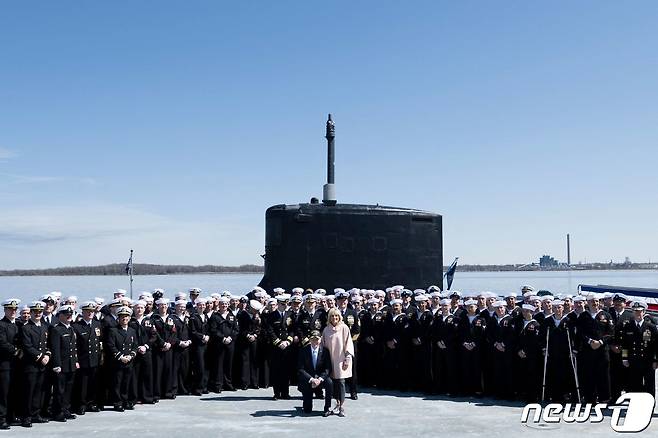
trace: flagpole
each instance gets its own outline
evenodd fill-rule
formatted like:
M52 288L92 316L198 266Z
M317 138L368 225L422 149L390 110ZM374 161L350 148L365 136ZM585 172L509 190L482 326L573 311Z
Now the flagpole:
M131 301L133 298L133 265L132 261L133 251L131 248L130 253L130 267L129 271L130 281L130 295Z

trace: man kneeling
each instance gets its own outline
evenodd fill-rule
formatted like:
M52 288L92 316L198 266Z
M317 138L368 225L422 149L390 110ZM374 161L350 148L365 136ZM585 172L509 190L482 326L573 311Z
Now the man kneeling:
M331 368L331 362L329 352L326 348L320 348L320 340L321 336L319 331L315 330L310 333L310 343L301 349L298 360L298 367L299 381L298 388L303 396L303 409L304 413L312 413L313 394L318 387L323 388L325 393L324 417L331 415L332 382L330 378Z

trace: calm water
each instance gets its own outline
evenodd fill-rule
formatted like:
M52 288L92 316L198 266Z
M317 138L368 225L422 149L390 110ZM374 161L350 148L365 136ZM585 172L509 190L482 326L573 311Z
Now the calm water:
M537 289L547 289L557 293L575 293L579 284L603 284L619 286L658 287L658 271L641 270L643 271L583 271L561 272L457 272L452 288L464 291L474 291L487 290L499 293L510 291L519 291L521 284L531 284ZM30 301L45 293L57 290L66 295L77 295L80 300L89 299L98 296L110 299L115 288L129 289L128 276L32 276L30 277L0 277L0 299L15 297L25 301ZM172 298L175 292L187 290L192 287L200 287L205 294L228 290L238 295L247 292L261 280L261 274L193 274L189 275L139 276L134 277L133 288L135 295L144 290L151 291L156 288L164 288L167 296Z

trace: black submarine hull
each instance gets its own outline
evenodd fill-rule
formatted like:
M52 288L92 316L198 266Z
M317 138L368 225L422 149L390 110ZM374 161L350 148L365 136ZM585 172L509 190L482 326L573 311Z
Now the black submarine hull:
M266 210L266 231L264 276L259 285L267 290L279 287L289 290L296 286L313 289L325 288L330 294L334 287L350 288L383 289L392 285L401 284L410 289L425 288L432 284L442 287L443 268L442 249L442 215L419 210L375 205L345 204L328 205L317 203L310 204L276 205Z

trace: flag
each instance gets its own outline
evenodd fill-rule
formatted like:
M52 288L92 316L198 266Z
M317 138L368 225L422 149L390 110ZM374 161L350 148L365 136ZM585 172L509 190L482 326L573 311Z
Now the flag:
M458 256L451 265L445 275L445 276L447 280L447 290L450 290L454 277L457 265L458 260Z
M131 250L131 253L129 259L125 268L125 271L127 275L132 275L133 268L133 264L132 257L133 255Z

